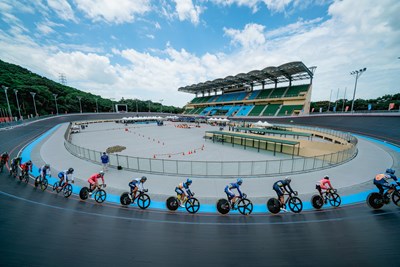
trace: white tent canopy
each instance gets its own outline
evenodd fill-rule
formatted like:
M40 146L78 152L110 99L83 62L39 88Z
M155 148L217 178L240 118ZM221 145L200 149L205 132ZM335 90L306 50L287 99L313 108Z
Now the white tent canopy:
M258 122L253 124L254 127L271 127L274 126L266 121L262 122L263 121L258 121Z

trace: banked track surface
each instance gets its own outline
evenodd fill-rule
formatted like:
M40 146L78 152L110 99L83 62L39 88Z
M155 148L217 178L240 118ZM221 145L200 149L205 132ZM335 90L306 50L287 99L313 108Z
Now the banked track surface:
M304 212L300 214L260 215L245 216L237 215L222 216L217 214L205 214L189 215L185 213L174 213L126 208L108 204L98 205L91 201L81 202L76 196L66 199L49 191L43 192L33 189L31 180L29 185L23 184L3 173L0 176L0 266L80 266L84 265L109 266L134 265L141 266L175 266L179 264L197 266L318 266L376 266L383 263L398 266L398 247L400 209L391 204L378 211L374 211L367 207L365 203L334 209ZM319 118L295 118L293 123L319 126L360 133L400 145L400 117L333 117ZM27 142L61 122L84 119L94 119L97 115L77 115L46 120L10 130L0 132L0 150L5 151L13 151L12 157ZM278 119L271 122L289 122L291 119ZM116 116L113 114L100 114L102 118Z

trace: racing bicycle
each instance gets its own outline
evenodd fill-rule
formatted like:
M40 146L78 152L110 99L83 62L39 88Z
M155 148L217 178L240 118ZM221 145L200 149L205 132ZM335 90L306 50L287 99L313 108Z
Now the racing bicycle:
M63 194L65 198L68 198L72 193L72 185L67 182L65 182L61 187L60 182L61 181L58 181L54 183L53 187L53 191L56 191L57 194L63 191Z
M101 184L93 190L89 190L91 189L87 187L83 187L80 191L79 195L82 200L85 200L89 198L90 194L91 193L92 193L91 196L92 195L97 203L103 203L106 199L107 194L103 188L107 187L106 186L105 184Z
M374 209L379 209L383 207L385 205L390 203L391 199L395 205L400 207L400 186L397 184L392 184L391 188L394 189L390 194L381 194L377 192L373 192L368 195L366 200L369 207L373 208Z
M188 212L193 214L197 212L198 211L200 207L200 203L198 199L194 198L194 192L191 192L191 190L188 190L188 197L186 197L183 201L185 207ZM176 197L172 196L167 199L166 204L167 208L172 211L174 211L178 209L182 202Z
M151 202L151 201L150 197L144 192L148 192L148 189L144 189L143 191L138 191L136 196L137 197L133 198L133 194L126 192L122 193L120 197L120 203L125 206L132 204L137 200L137 205L138 203L139 208L144 209L148 208ZM131 197L128 196L131 195Z
M276 198L270 198L267 202L267 207L270 212L274 214L275 214L279 213L281 208L285 209L286 211L286 206L289 206L289 208L292 212L296 213L300 213L301 212L303 208L303 204L300 198L297 197L298 193L299 192L295 191L294 194L290 192L283 194L288 196L283 206L281 205L280 201Z
M337 195L337 190L335 189L328 189L324 192L322 192L322 197L318 194L313 195L311 199L312 206L316 209L321 209L323 205L328 203L328 201L330 205L334 207L339 207L341 203L341 198L338 193Z
M37 187L40 185L41 190L43 191L47 189L48 185L48 179L45 177L41 178L41 176L40 175L35 178L34 186Z
M246 194L242 194L242 197L239 196L236 200L232 206L231 202L228 196L228 199L223 198L218 200L217 203L217 210L222 214L226 214L231 210L236 210L236 209L243 215L250 215L253 209L253 205L252 202L248 199Z
M19 177L20 181L24 181L26 183L30 182L29 181L29 172L24 170L23 171L22 169L21 174Z
M4 161L6 160L1 159L0 162L0 173L3 172L3 169L6 162Z

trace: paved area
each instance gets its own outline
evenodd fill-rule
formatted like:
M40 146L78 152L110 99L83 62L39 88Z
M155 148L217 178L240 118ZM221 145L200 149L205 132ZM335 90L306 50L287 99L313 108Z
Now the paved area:
M292 187L300 193L300 197L305 200L309 199L311 195L315 193L315 182L325 175L329 175L333 184L342 195L352 194L372 188L371 180L374 175L388 167L399 165L399 154L391 151L385 146L359 138L359 154L348 163L324 170L311 172L292 176ZM100 170L102 166L74 157L64 147L64 133L68 124L62 124L55 132L36 146L31 155L34 164L39 166L45 162L51 163L54 174L63 169L74 167L78 185L87 186L87 178L92 174ZM192 189L202 203L214 203L218 198L225 197L223 190L226 184L236 179L217 178L201 178L191 177L193 181ZM271 185L276 181L285 177L267 177L263 178L245 178L241 189L256 203L265 203L266 199L275 195ZM147 186L152 199L162 201L168 196L174 194L174 187L185 178L179 177L164 176L145 174L148 178ZM132 177L139 177L144 174L122 170L110 169L106 174L107 192L118 195L128 190L128 183ZM243 149L237 147L223 146L219 144L215 144L221 154L229 154L233 151L240 153ZM152 134L156 137L157 126L137 127L137 134ZM93 146L98 141L88 137L86 147ZM261 155L253 150L252 154L255 158ZM178 129L184 131L192 131L187 129ZM213 144L206 143L207 148ZM113 138L114 134L108 137ZM170 143L170 140L163 140ZM101 146L99 150L105 148Z

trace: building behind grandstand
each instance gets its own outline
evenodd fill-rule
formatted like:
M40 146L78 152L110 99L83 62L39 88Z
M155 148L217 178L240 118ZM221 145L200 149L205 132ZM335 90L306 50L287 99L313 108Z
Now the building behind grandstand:
M268 67L261 70L254 70L248 73L241 73L236 75L179 88L178 91L194 94L195 96L184 108L183 114L206 116L251 117L272 116L288 116L309 113L312 88L312 83L315 67L308 68L301 62L290 62L277 67Z

